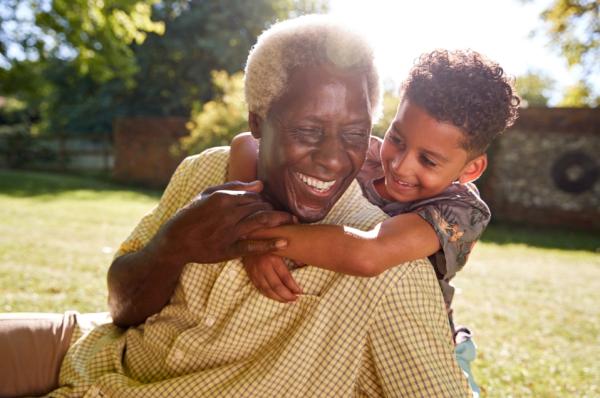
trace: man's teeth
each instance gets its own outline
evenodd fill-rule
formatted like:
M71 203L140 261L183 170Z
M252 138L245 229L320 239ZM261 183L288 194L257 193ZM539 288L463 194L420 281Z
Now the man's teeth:
M321 192L326 191L332 187L335 184L336 180L326 182L300 173L296 173L300 180L312 188L316 190Z

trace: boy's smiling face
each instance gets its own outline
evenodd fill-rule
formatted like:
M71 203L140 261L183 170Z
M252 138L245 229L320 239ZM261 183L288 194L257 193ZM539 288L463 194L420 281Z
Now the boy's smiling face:
M410 202L431 197L440 193L455 181L465 183L477 179L485 169L487 162L485 153L470 159L468 152L462 145L465 138L463 132L457 127L449 123L437 121L422 108L411 103L408 99L404 99L400 104L394 120L386 133L381 150L381 158L385 179L376 182L375 186L380 195L389 200L404 202Z

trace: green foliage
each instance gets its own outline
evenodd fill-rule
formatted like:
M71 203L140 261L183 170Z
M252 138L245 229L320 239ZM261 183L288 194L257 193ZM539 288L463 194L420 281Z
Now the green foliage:
M399 102L399 96L396 90L386 90L383 95L383 99L382 116L378 121L373 127L372 134L381 137L383 137L394 118L396 113Z
M547 30L555 46L559 48L571 66L580 64L591 69L597 66L600 61L600 18L599 14L600 4L594 0L554 0L552 4L542 13L541 17L546 23Z
M224 71L215 71L211 73L215 94L214 99L203 104L197 103L193 109L191 119L188 125L191 134L181 140L182 149L188 153L197 153L208 147L223 145L228 145L235 135L248 129L247 121L248 115L247 106L244 99L243 82L243 75L241 71L230 76Z
M575 107L598 106L600 105L600 97L593 98L593 95L588 85L583 81L581 81L567 88L561 101L557 106L566 107Z
M551 4L542 12L541 17L545 24L546 31L550 38L551 44L560 51L565 58L569 66L581 66L584 75L583 79L578 85L591 85L590 79L593 74L597 73L600 62L600 3L596 0L553 0ZM585 101L581 103L581 95L578 100L570 101L574 104L593 105L593 98L588 96ZM573 98L573 88L565 95L568 97Z
M550 93L555 85L555 81L540 71L529 71L524 75L517 77L516 82L516 87L518 95L525 101L528 106L538 106L542 107L547 106Z
M12 12L12 17L18 19L20 14L31 13L35 29L15 43L21 47L31 60L42 60L52 58L64 58L64 54L72 54L75 67L80 75L88 75L101 82L116 78L130 79L136 71L136 64L129 44L143 42L148 32L161 34L164 30L164 23L151 21L152 7L159 0L107 0L99 1L77 0L28 0L17 2L13 0L6 5ZM6 58L13 64L19 61L5 53Z
M40 115L42 131L61 134L111 131L114 117L143 115L162 116L189 116L194 103L209 101L212 97L211 70L224 70L231 74L241 70L249 50L259 33L272 22L296 14L323 10L325 2L317 0L165 0L158 2L154 0L56 1L44 9L45 0L27 0L26 4L34 10L35 21L20 21L30 34L20 35L9 30L6 23L18 21L16 14L20 2L8 0L0 9L12 11L0 27L0 46L6 50L11 43L20 45L27 56L26 60L9 59L7 51L3 51L4 59L9 61L9 69L0 69L0 95L14 96L25 101L33 112ZM44 40L54 40L57 36L55 45L48 47Z

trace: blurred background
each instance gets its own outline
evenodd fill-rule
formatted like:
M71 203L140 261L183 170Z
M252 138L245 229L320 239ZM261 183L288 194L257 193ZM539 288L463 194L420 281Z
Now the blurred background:
M330 13L357 26L375 45L384 79L384 113L372 132L383 136L398 104L398 86L419 54L438 48L473 48L500 63L508 74L515 76L517 89L523 100L519 121L490 147L490 167L478 184L493 213L493 221L457 279L456 319L474 329L480 352L473 369L486 397L600 397L600 106L600 20L597 0L400 1L298 0L1 0L0 5L0 311L106 311L105 273L115 250L143 214L152 209L180 159L211 146L228 144L232 136L247 129L242 72L247 54L260 32L276 21L308 13Z

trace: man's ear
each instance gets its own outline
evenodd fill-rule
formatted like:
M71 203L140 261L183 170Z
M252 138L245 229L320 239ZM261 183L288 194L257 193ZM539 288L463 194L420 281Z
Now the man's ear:
M471 182L479 178L483 173L487 167L487 154L482 154L471 160L466 164L461 173L459 177L459 182L465 184L463 183Z
M248 118L250 130L252 135L255 139L260 139L262 134L261 134L263 119L257 114L253 112L249 112L248 114Z

